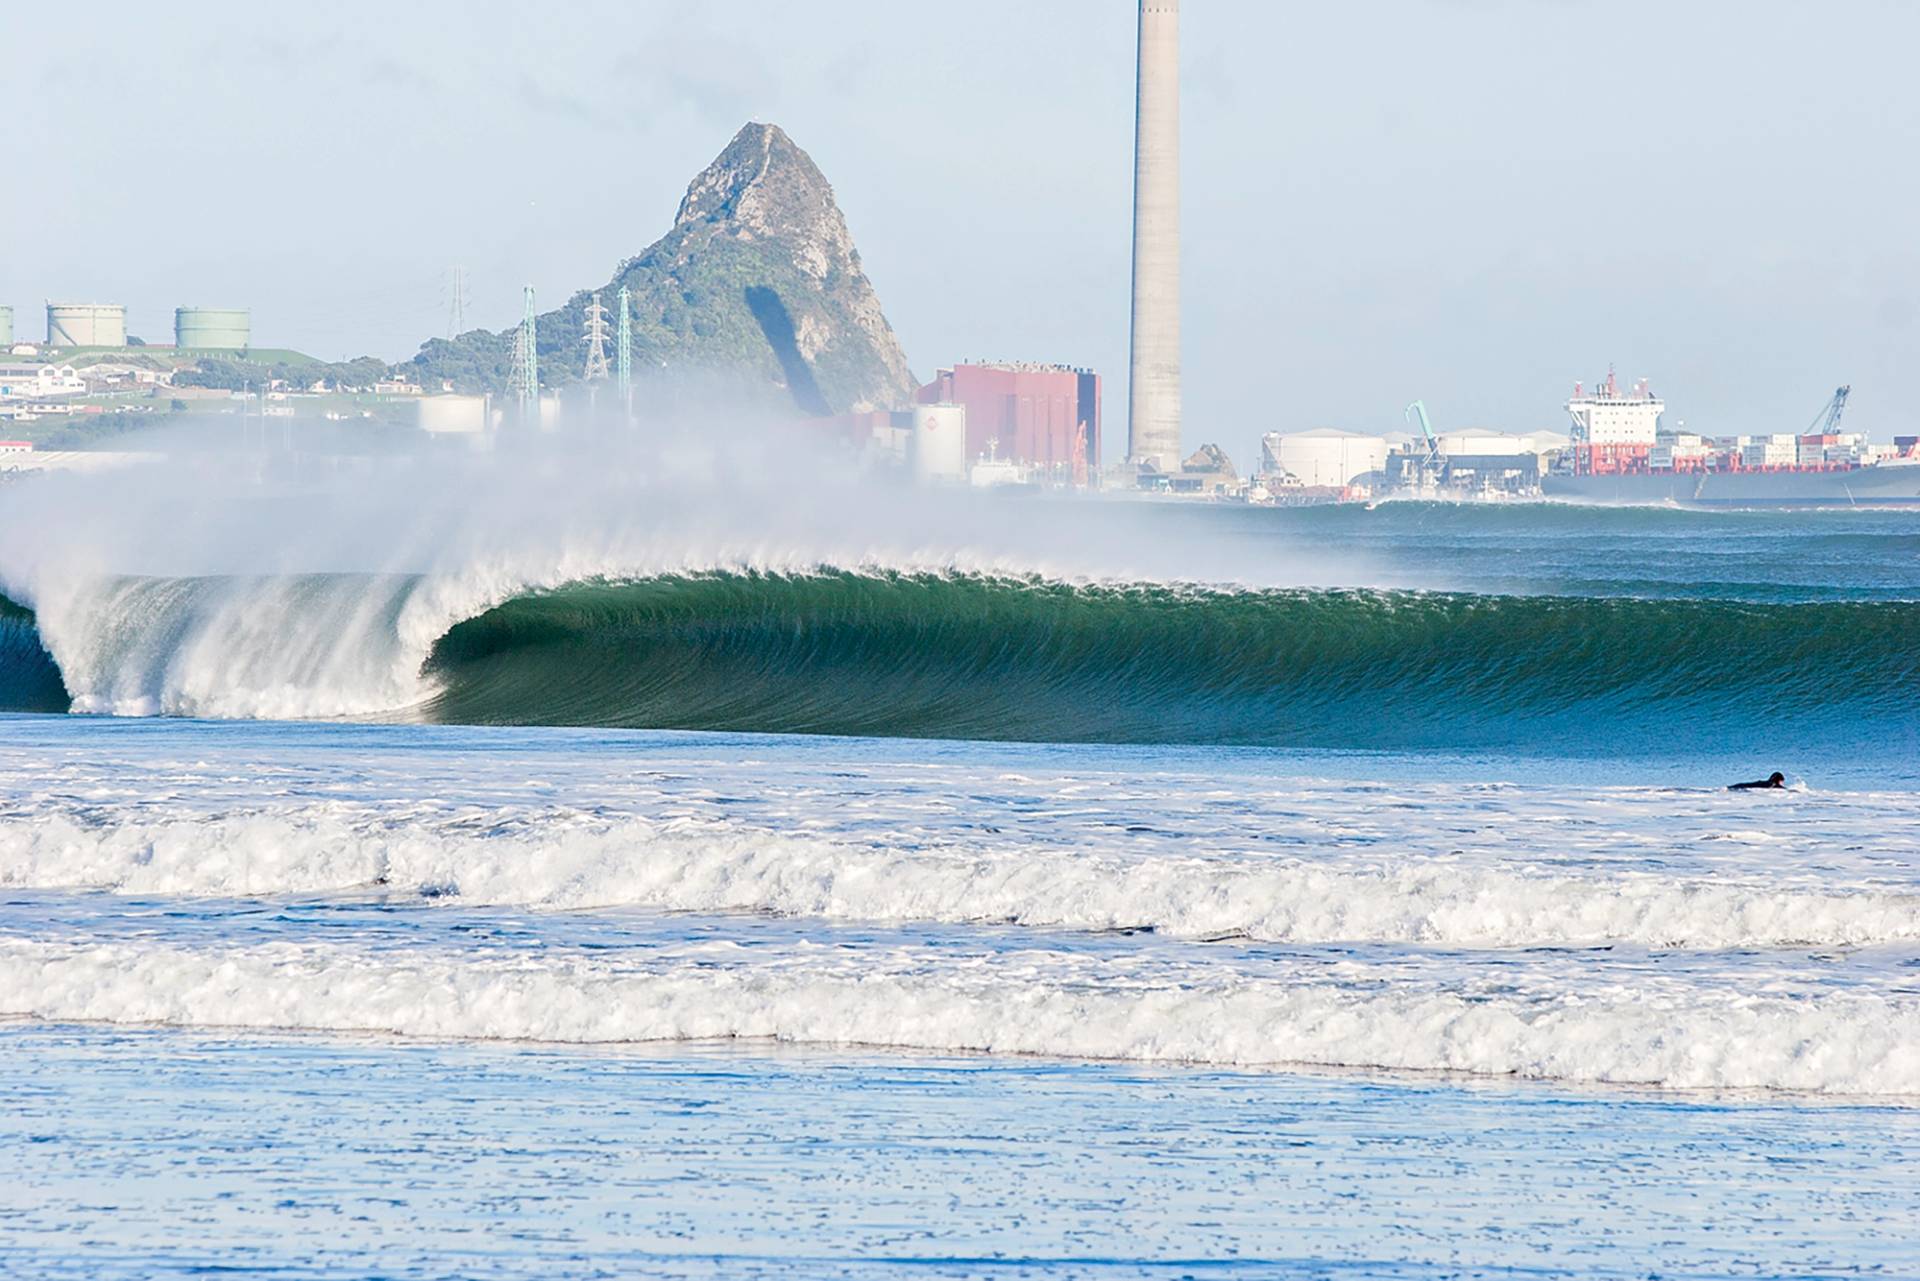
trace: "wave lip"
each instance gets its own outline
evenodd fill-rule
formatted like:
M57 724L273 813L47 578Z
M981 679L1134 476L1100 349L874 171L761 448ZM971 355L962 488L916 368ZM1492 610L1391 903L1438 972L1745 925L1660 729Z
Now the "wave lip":
M472 818L377 817L325 804L300 810L92 824L61 814L0 822L0 886L197 897L248 897L380 891L466 905L571 910L635 907L684 912L743 912L867 922L997 923L1079 931L1145 928L1185 939L1239 938L1276 943L1369 942L1476 948L1631 944L1684 950L1853 946L1920 941L1920 893L1867 885L1840 888L1634 873L1594 878L1421 859L1380 866L1248 856L1121 856L1093 850L1034 847L980 850L946 847L902 851L695 820L548 818L517 831L473 830Z
M1032 958L1014 957L938 972L819 963L803 955L784 964L722 966L675 960L636 972L581 958L491 960L366 952L330 944L199 949L141 944L79 944L0 940L0 1014L43 1020L276 1029L585 1044L731 1039L1230 1066L1316 1066L1465 1073L1682 1089L1767 1089L1842 1096L1920 1097L1920 1003L1848 992L1808 999L1681 990L1528 995L1352 988L1324 982L1239 981L1097 984L1051 975Z

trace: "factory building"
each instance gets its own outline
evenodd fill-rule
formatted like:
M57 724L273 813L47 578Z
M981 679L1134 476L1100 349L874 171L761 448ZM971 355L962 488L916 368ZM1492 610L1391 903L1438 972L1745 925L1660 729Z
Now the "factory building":
M1536 492L1551 457L1567 447L1568 438L1553 432L1511 433L1483 428L1467 428L1439 434L1434 440L1434 456L1430 456L1426 444L1412 440L1389 456L1386 466L1385 487L1428 497L1464 498L1525 495Z
M1091 371L1049 364L1007 363L999 364L963 364L939 371L934 382L922 388L915 399L922 404L963 406L966 425L966 458L972 462L988 452L991 441L996 457L1040 470L1041 475L1082 485L1100 461L1101 378Z
M51 303L47 304L47 344L57 347L86 347L119 348L126 346L126 307L116 304Z
M242 351L250 347L250 311L243 309L223 309L184 307L175 310L175 346L181 350Z
M1374 487L1379 481L1387 461L1390 446L1384 437L1325 428L1301 432L1265 434L1262 444L1262 474L1283 479L1291 477L1294 483L1309 488Z
M492 427L493 409L490 397L482 395L441 394L421 397L414 401L417 427L432 435L479 435Z
M1438 450L1445 457L1510 457L1535 452L1531 437L1485 429L1469 429L1443 433L1438 438Z
M1568 447L1569 437L1550 431L1512 433L1483 428L1475 429L1470 428L1440 434L1437 438L1438 452L1444 456L1468 456L1489 457L1549 454Z

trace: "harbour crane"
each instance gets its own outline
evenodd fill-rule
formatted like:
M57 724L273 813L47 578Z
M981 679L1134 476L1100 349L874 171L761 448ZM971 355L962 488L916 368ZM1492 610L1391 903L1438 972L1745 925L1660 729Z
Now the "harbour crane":
M1417 400L1405 408L1403 415L1410 422L1416 422L1424 439L1427 449L1426 462L1430 465L1437 466L1439 462L1439 450L1437 438L1431 427L1424 401Z
M1850 392L1850 385L1844 385L1838 388L1811 425L1806 435L1821 435L1838 434L1841 422Z

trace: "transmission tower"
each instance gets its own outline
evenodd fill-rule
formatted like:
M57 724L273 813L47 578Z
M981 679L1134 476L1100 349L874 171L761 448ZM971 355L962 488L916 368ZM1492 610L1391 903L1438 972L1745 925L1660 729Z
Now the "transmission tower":
M515 335L512 360L511 387L519 406L522 422L538 426L539 387L535 301L534 289L530 285L524 288L524 318Z
M631 412L631 362L632 346L630 290L623 284L618 293L617 344L616 353L617 385L622 404Z
M607 310L601 303L599 294L595 293L590 304L586 309L586 321L584 343L587 349L584 377L588 383L605 381L610 374L606 351L608 337Z
M449 314L448 340L455 340L466 328L465 314L468 301L467 267L463 266L454 266L449 269L447 287Z

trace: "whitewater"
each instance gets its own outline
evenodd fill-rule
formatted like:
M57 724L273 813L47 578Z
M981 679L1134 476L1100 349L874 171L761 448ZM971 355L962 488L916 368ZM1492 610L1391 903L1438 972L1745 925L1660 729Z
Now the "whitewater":
M1865 1097L1920 1097L1916 1002L1905 979L1920 950L1920 806L1911 793L1793 791L1760 799L1703 789L1388 780L1417 761L1375 757L1359 779L1319 777L1265 755L1113 747L1103 760L1056 748L945 749L828 739L531 738L467 729L280 727L130 722L105 761L82 754L58 720L0 758L13 800L0 811L0 1013L40 1020L589 1043L737 1039L1238 1065L1306 1064Z
M1027 1258L1034 1273L1156 1275L1245 1242L1272 1273L1438 1276L1501 1268L1564 1272L1566 1247L1624 1259L1620 1275L1808 1275L1915 1263L1899 1226L1920 1212L1896 1155L1920 1130L1920 517L1899 512L1755 513L1439 507L1256 511L903 491L771 466L689 446L648 477L611 458L507 468L480 458L291 481L234 475L218 458L179 459L163 474L54 478L0 492L0 1139L26 1213L0 1244L0 1267L31 1275L62 1248L37 1222L88 1222L91 1276L199 1267L179 1227L258 1202L261 1176L315 1217L249 1257L335 1260L311 1275L402 1274L414 1232L470 1241L443 1208L516 1163L536 1165L558 1199L471 1257L476 1275L564 1274L554 1223L583 1197L651 1225L635 1273L858 1272L819 1224L822 1179L862 1188L872 1215L847 1226L871 1271L969 1275L968 1258ZM1144 1190L1136 1256L1091 1260L1087 1233ZM1465 1212L1515 1230L1464 1262L1430 1247ZM399 1148L441 1154L445 1196L389 1191ZM206 1152L193 1125L225 1126L206 1180L183 1186L163 1171ZM1463 1173L1446 1184L1404 1182L1407 1153ZM724 1250L770 1214L790 1227L742 1255ZM1758 795L1723 788L1778 767L1791 786ZM75 1170L122 1208L109 1216L73 1194ZM1749 1172L1790 1161L1766 1198ZM1590 1208L1631 1203L1632 1229ZM1708 1221L1750 1244L1734 1259Z

